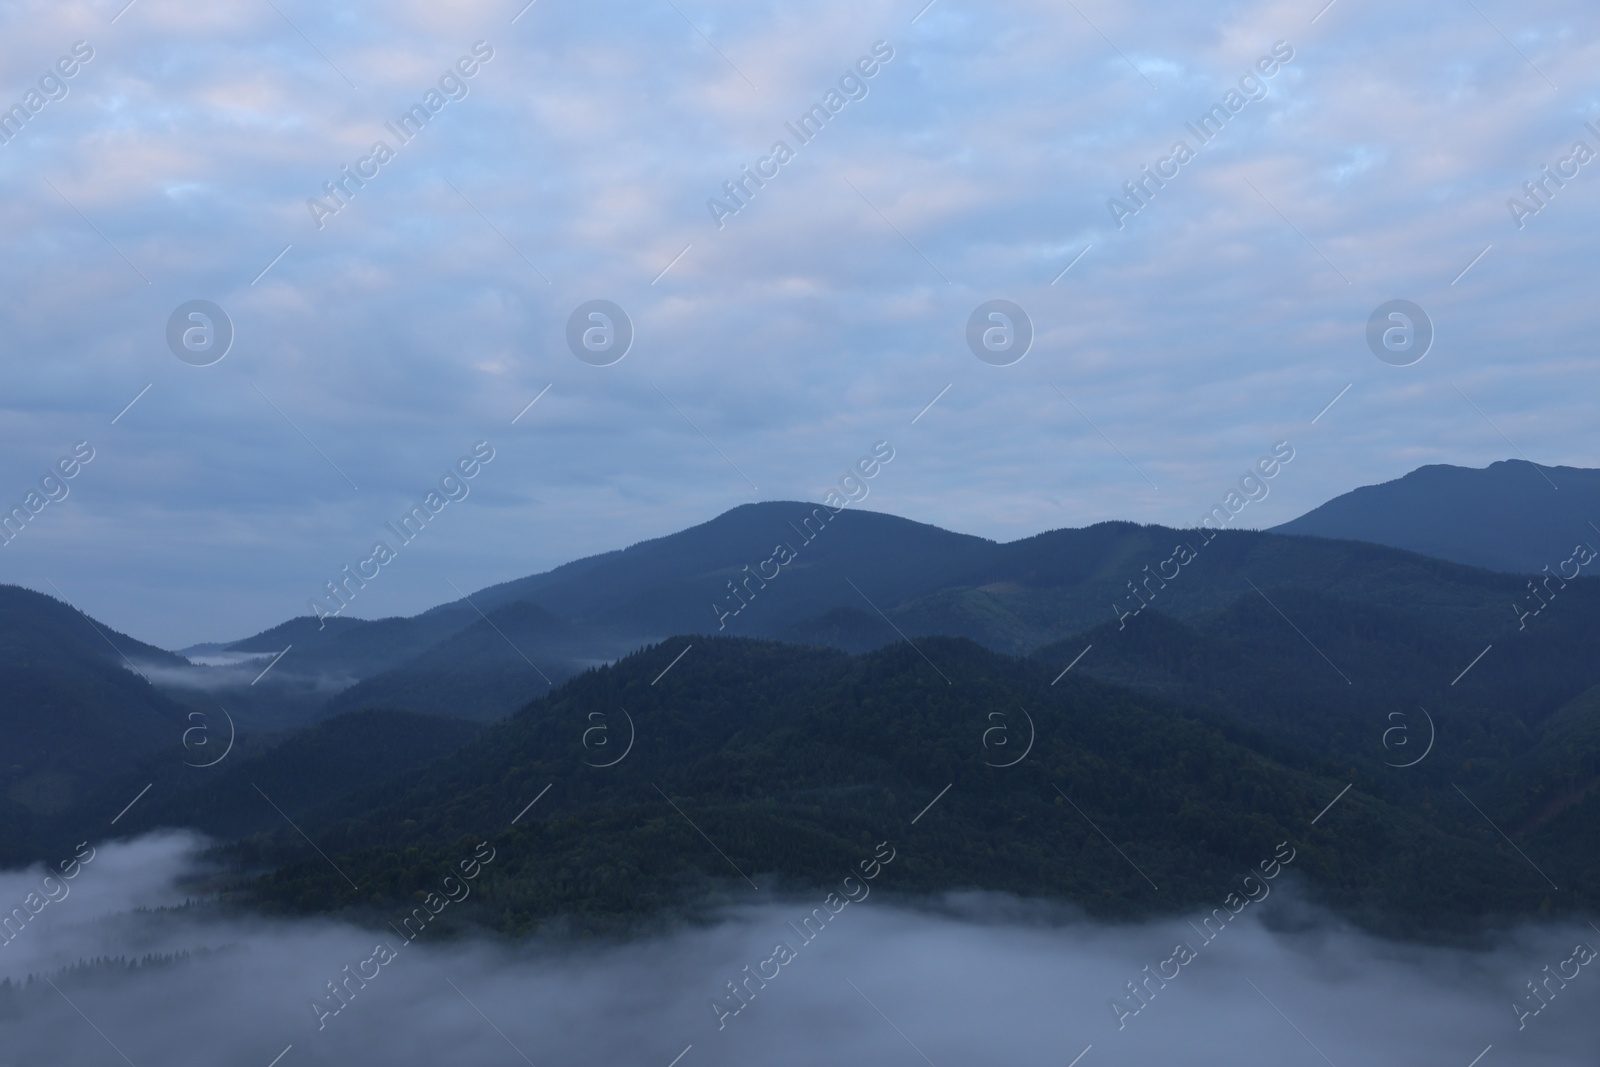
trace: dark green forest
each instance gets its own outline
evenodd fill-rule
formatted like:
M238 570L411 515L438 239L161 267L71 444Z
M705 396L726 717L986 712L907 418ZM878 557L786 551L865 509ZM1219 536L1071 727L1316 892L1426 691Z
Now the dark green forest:
M307 830L359 890L291 834L262 835L232 846L240 864L274 869L239 890L257 904L292 912L405 913L480 840L491 840L500 858L477 881L471 918L508 933L527 933L554 921L588 930L614 929L656 914L835 881L881 840L901 855L881 891L908 896L976 888L1070 902L1097 916L1121 919L1220 901L1229 886L1286 840L1300 852L1294 867L1314 898L1375 929L1446 932L1483 920L1570 910L1592 903L1582 891L1553 891L1450 787L1358 765L1344 753L1289 741L1222 715L1071 674L1053 686L1042 664L1000 656L965 640L936 638L860 656L749 640L703 640L664 680L650 683L681 643L671 642L582 676L412 778L403 789L368 789L314 820ZM585 765L615 758L627 736L623 708L637 728L632 752L612 768ZM1560 881L1577 874L1580 865L1557 854L1543 868ZM596 713L607 716L607 746L582 744ZM1354 787L1314 826L1312 820L1351 783Z

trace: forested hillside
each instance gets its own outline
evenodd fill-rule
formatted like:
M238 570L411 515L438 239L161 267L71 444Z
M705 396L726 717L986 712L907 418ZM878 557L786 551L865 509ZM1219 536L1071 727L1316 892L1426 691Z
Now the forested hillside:
M657 685L650 684L676 649L671 642L580 677L414 778L405 790L374 790L352 799L344 812L306 827L333 864L288 832L238 846L240 861L283 865L247 891L259 903L299 911L395 912L430 890L482 839L501 856L477 882L476 920L519 933L557 919L601 930L703 899L739 900L763 890L824 885L887 839L900 853L886 891L914 894L972 887L1067 901L1096 914L1129 917L1205 903L1285 840L1300 851L1294 866L1315 896L1364 922L1443 931L1475 918L1566 909L1588 900L1581 889L1553 892L1450 789L1396 789L1391 780L1304 747L1275 742L1219 715L1191 710L1073 675L1055 684L1030 666L959 639L934 639L859 656L737 639L703 641ZM1312 821L1351 782L1355 785L1323 819Z

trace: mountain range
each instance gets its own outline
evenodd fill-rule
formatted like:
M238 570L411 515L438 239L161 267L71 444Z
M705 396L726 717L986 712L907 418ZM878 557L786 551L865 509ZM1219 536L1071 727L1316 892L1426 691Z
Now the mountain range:
M1128 916L1205 902L1229 869L1292 839L1308 856L1296 869L1314 893L1363 923L1417 930L1590 906L1596 851L1572 846L1600 830L1600 592L1575 549L1588 515L1600 518L1600 472L1508 462L1480 471L1435 466L1345 495L1274 531L1177 529L1113 522L999 543L883 514L789 502L744 505L697 527L485 589L408 619L295 618L253 637L171 653L137 642L40 593L0 586L0 667L8 757L0 767L0 863L33 860L86 837L182 825L213 835L238 877L229 892L259 907L375 914L401 906L469 838L491 840L510 857L485 881L473 920L517 934L557 921L600 930L762 885L806 885L892 832L907 843L899 893L978 887L1069 900L1093 912Z
M528 695L674 632L740 635L866 651L906 634L965 636L995 650L1019 655L1086 629L1141 603L1134 596L1161 592L1161 610L1184 619L1215 609L1238 594L1240 576L1277 581L1299 566L1301 552L1269 539L1225 538L1219 556L1240 560L1159 589L1146 581L1193 532L1117 523L1054 531L1004 544L882 514L787 501L740 506L702 525L488 588L406 619L296 618L243 640L186 650L210 664L155 672L168 693L225 704L241 721L260 729L292 729L342 711L378 705L491 721L519 708ZM1271 532L1361 542L1510 574L1557 570L1594 528L1586 516L1600 516L1600 472L1507 460L1482 470L1442 466L1424 467L1401 479L1346 494ZM1345 554L1353 573L1311 570L1294 581L1332 594L1404 562L1349 545L1306 552ZM1477 587L1468 600L1522 585L1455 577Z

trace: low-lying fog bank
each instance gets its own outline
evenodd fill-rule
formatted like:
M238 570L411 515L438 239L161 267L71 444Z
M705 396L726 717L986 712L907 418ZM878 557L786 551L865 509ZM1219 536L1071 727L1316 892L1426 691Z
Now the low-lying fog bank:
M641 1065L653 1067L749 1064L1035 1064L1056 1067L1169 1063L1255 1067L1308 1064L1466 1067L1492 1044L1480 1067L1592 1063L1600 1044L1590 1013L1600 990L1600 968L1585 965L1600 934L1588 925L1524 926L1483 952L1433 948L1378 941L1295 901L1283 886L1208 939L1202 916L1116 928L1058 916L1001 897L961 896L936 913L891 906L881 894L826 906L824 893L733 909L713 927L606 946L446 942L324 921L220 919L209 909L159 910L184 903L180 884L195 872L199 840L161 834L65 857L72 879L49 878L43 868L0 873L0 914L10 915L0 952L0 1062L181 1067L330 1065ZM158 957L133 971L121 964L61 973L79 960Z

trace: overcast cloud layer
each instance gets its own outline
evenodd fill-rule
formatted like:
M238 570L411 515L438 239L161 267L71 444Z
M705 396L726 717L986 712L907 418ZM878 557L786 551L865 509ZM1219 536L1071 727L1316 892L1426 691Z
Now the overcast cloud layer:
M165 836L106 846L0 955L0 978L38 976L19 1017L0 1018L6 1062L169 1065L282 1064L643 1064L665 1067L682 1053L684 1066L823 1063L1064 1065L1081 1054L1083 1067L1161 1063L1253 1067L1322 1063L1407 1067L1463 1067L1484 1053L1483 1064L1570 1065L1593 1055L1591 968L1583 969L1519 1030L1512 1001L1529 997L1522 985L1572 957L1574 944L1600 941L1589 928L1523 928L1478 952L1403 946L1373 940L1299 903L1282 887L1205 946L1189 925L1205 915L1120 927L1092 925L996 896L963 898L938 911L907 911L874 894L841 910L807 945L789 928L823 903L820 894L741 907L710 928L607 947L460 941L435 944L323 921L220 920L203 912L147 910L185 901L178 884L195 873L189 837ZM1108 1003L1181 941L1199 946L1198 955L1120 1027ZM83 957L193 953L189 962L127 978L63 979L58 971ZM755 971L780 940L798 946L793 959L721 1026L711 1004L748 965ZM351 986L340 1012L319 1018L311 1002L337 1003L324 988L348 967L377 977ZM0 897L8 908L41 885L38 871L0 873ZM377 941L395 954L387 965L363 967Z
M0 3L0 105L21 104L78 41L92 52L0 149L4 361L0 363L0 503L10 507L80 440L95 457L0 555L0 578L62 596L120 629L165 646L239 637L290 616L480 439L497 457L367 595L363 615L410 613L468 590L697 523L750 499L816 498L876 439L891 440L899 458L874 487L872 507L1000 540L1114 517L1188 525L1275 441L1290 440L1299 458L1248 522L1273 525L1344 491L1438 461L1478 466L1513 456L1588 467L1596 379L1593 280L1600 162L1585 165L1520 221L1506 202L1585 142L1600 149L1600 11L1578 0L1184 4L1155 0L750 3L518 0L323 6L293 0ZM1427 358L1407 368L1379 362L1364 341L1368 316L1395 297L1420 303L1438 330ZM1025 359L1000 368L975 359L963 335L974 308L997 297L1023 306L1037 334ZM592 367L567 349L567 316L591 298L617 302L637 334L622 362ZM193 298L220 304L237 332L226 359L196 368L167 349L168 316ZM386 130L480 42L491 54L408 144ZM879 43L886 60L808 145L786 130ZM1120 227L1107 203L1183 139L1196 156ZM783 139L795 153L737 214L717 219L706 203ZM1277 46L1283 61L1208 145L1187 130ZM395 154L330 217L307 207L382 139Z

